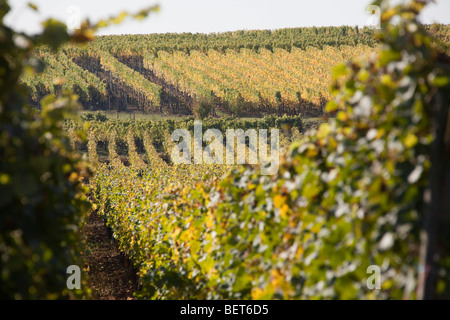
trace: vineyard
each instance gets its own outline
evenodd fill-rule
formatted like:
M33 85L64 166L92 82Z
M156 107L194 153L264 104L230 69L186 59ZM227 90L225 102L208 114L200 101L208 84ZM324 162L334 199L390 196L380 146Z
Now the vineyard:
M194 198L176 199L186 193L186 184L216 183L228 172L241 166L235 165L198 164L194 165L172 163L169 156L175 145L170 136L174 128L185 128L193 132L194 119L185 118L176 122L168 120L159 122L145 121L136 122L130 121L89 122L88 127L79 122L67 121L65 128L73 147L81 152L85 152L94 171L94 176L90 183L99 215L103 218L111 229L120 249L131 260L141 276L140 296L144 298L188 298L194 295L199 298L218 298L206 290L200 292L197 281L201 281L198 268L211 268L213 261L201 258L197 261L186 258L199 250L202 244L209 243L208 248L213 248L213 238L197 239L199 229L210 232L215 218L199 207L194 214L184 209L193 201L212 201L202 187L196 189L198 193ZM280 149L285 152L291 143L300 139L304 127L301 117L285 117L280 118L268 117L262 120L244 121L225 119L204 121L202 125L204 132L210 128L232 128L257 129L280 128ZM172 276L166 272L154 271L159 270L176 267L180 262L184 267ZM248 146L244 145L246 155L248 160L249 154ZM161 282L161 288L155 288L155 282ZM85 143L78 136L88 136ZM268 138L267 149L273 152ZM227 294L226 297L240 297Z
M87 22L79 32L69 36L64 24L51 20L45 22L42 36L28 37L29 47L17 45L17 34L3 24L3 13L10 9L5 1L0 0L0 44L0 160L0 299L89 299L86 264L79 255L90 253L84 237L89 214L106 227L138 286L131 294L138 299L211 299L215 300L326 299L450 299L450 90L449 25L422 25L417 18L425 2L413 1L384 10L381 31L352 27L332 27L230 32L218 34L184 34L105 36L91 40L93 33L110 20L91 25ZM89 111L109 111L160 115L159 120L111 120L103 114ZM84 266L82 283L75 289L69 287L66 272L68 266ZM370 270L378 270L378 280L372 283ZM266 171L276 156L276 171ZM136 17L147 16L155 8L142 11Z
M260 166L200 164L192 165L170 163L170 155L174 145L169 134L178 127L193 131L193 119L155 123L138 122L92 123L88 133L87 154L96 171L90 185L98 213L111 229L120 249L132 261L139 278L139 289L134 296L147 299L357 299L416 298L415 292L419 245L418 237L422 200L417 195L424 192L430 163L426 152L430 146L429 134L421 130L430 123L422 109L373 109L368 115L362 102L353 109L343 109L336 100L326 106L328 111L337 112L336 119L320 126L317 131L304 134L302 117L268 117L256 122L209 118L204 123L204 129L257 128L280 128L281 167L274 176L262 176ZM334 87L356 83L371 86L370 79L384 76L382 64L393 59L386 51L370 57L367 68L377 70L372 76L355 65L337 68L331 74L331 65L346 58L367 57L374 50L367 46L339 47L324 46L321 50L315 47L283 49L253 49L198 50L148 53L138 57L122 52L116 56L125 66L152 79L162 79L177 86L177 92L188 92L189 97L215 100L220 110L235 109L237 99L253 114L264 114L283 105L285 109L316 116L314 107L305 106L317 99L331 99L328 95L313 94L326 90L324 82L335 80ZM373 264L384 266L381 290L374 291L366 286L366 269ZM447 278L443 276L438 280L440 288L446 288ZM392 94L386 93L379 99L394 102ZM448 269L447 260L442 260L440 268ZM250 152L245 144L242 151L249 157ZM304 97L296 88L306 88ZM303 109L296 109L296 100ZM411 126L414 118L421 119ZM279 87L280 95L273 95Z
M332 66L349 58L370 54L374 50L367 46L347 47L342 48L328 47L322 50L310 46L305 50L295 48L291 52L277 48L272 52L266 49L260 49L258 53L244 48L237 52L230 49L223 53L213 50L205 52L193 51L188 54L178 50L172 53L159 51L157 56L144 52L140 55L114 55L96 48L83 50L68 47L63 49L56 55L42 48L36 53L43 63L51 65L40 77L22 79L31 90L30 99L35 105L48 93L59 94L64 90L71 90L79 95L80 101L86 109L103 110L134 111L171 114L195 114L195 106L201 101L210 101L211 114L261 116L270 114L291 115L302 113L309 116L319 116L323 114L323 108L329 96L327 92L331 79ZM70 83L62 80L66 78L71 78Z
M333 66L354 59L364 59L377 54L378 50L371 30L345 27L285 29L273 31L246 31L213 35L157 35L141 36L137 35L100 37L85 49L70 45L64 46L56 53L42 46L35 51L35 57L49 68L37 77L26 77L22 79L29 89L29 101L36 105L45 94L61 94L62 90L70 90L77 94L85 109L94 110L123 111L186 115L198 114L197 108L202 103L207 105L206 115L262 116L272 114L301 115L315 117L324 115L324 107L331 97L329 91ZM445 44L449 33L448 26L428 27Z

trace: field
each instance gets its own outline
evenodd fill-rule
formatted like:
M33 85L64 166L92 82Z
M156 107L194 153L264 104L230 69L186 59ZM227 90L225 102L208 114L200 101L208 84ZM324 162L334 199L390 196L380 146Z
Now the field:
M1 56L1 87L0 239L0 298L27 299L90 298L89 282L74 290L67 285L65 272L68 265L84 265L83 276L97 263L84 257L96 249L91 235L105 225L114 243L107 250L120 252L137 286L124 287L120 296L136 299L246 299L419 299L450 298L449 136L450 66L449 51L450 29L449 25L422 25L416 20L421 4L395 6L401 22L387 25L378 33L366 27L320 27L241 31L207 34L169 34L102 36L87 42L88 35L74 34L72 43L30 38L36 45L22 50L9 38L10 51ZM425 265L434 272L425 273Z

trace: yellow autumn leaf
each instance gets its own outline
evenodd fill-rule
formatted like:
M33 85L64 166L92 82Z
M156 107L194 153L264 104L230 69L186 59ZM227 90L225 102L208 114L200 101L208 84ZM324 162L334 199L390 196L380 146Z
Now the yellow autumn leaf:
M378 139L384 136L384 135L386 131L384 128L380 128L379 130L378 128L377 134L375 138Z
M180 234L181 230L181 228L177 227L173 232L171 236L172 236L173 240L174 239Z
M304 251L303 247L299 245L295 255L295 258L299 258L303 253Z
M324 123L322 124L321 124L318 130L317 135L318 138L325 138L331 131L331 127L328 123Z
M286 197L284 196L278 195L278 194L274 196L273 201L276 208L281 208L284 203L285 203Z
M251 293L252 299L256 300L263 299L261 298L265 295L265 291L258 287L257 288L253 288Z
M254 183L248 182L247 185L248 190L252 190L256 188L256 185Z
M213 221L213 217L212 217L211 213L208 213L207 218L206 216L205 221L207 228L212 228L214 225Z
M272 279L271 284L276 288L278 288L283 281L284 280L282 275L278 270L274 269L272 270L271 271L271 275Z
M283 219L284 218L287 216L288 209L289 211L289 206L286 204L285 204L281 207L280 211L280 215Z
M189 235L188 231L184 231L184 233L183 231L179 239L184 242L187 242L189 239L190 238Z
M408 134L403 141L405 146L408 148L410 148L416 145L418 141L418 138L412 133L408 133Z
M341 121L346 121L348 118L348 114L346 112L342 111L341 111L337 114L336 118Z
M315 146L311 144L308 148L306 155L308 157L314 157L318 154L318 150Z

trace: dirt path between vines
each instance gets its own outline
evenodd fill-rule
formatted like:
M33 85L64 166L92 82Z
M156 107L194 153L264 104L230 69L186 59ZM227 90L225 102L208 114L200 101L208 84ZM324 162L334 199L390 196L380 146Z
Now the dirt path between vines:
M103 221L99 218L95 212L92 212L85 227L85 235L86 247L82 256L87 274L88 282L89 286L92 290L92 298L99 300L128 300L133 299L133 293L136 289L136 284L132 274L127 266L123 257L114 242L109 237L107 228Z

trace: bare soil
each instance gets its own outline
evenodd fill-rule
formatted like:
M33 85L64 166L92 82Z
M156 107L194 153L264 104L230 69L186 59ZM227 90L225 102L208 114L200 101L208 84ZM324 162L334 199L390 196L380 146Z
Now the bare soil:
M127 300L134 299L133 294L137 290L136 276L133 272L129 262L119 250L117 246L109 236L108 229L102 219L94 212L91 212L85 228L85 249L82 254L85 266L85 271L87 272L88 284L92 291L92 298L99 300Z

